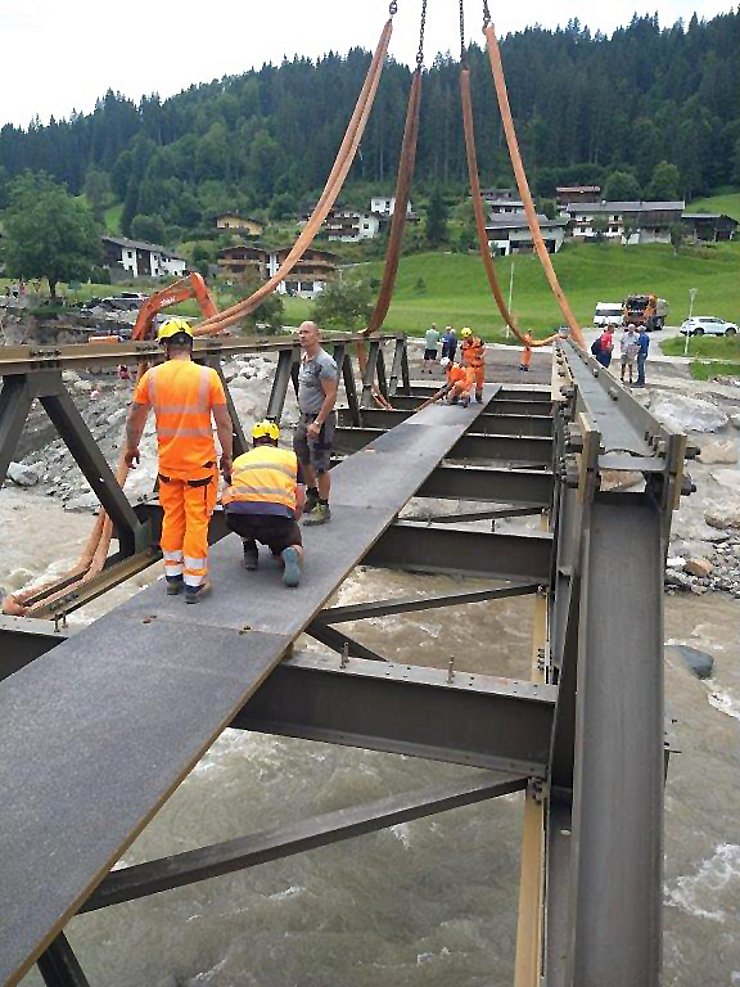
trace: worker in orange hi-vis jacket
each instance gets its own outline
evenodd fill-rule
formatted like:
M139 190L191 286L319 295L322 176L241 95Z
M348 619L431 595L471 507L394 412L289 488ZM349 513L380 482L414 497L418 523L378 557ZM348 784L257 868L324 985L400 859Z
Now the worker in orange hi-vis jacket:
M223 454L220 461L221 471L228 483L231 475L233 429L221 380L215 370L196 364L192 359L193 334L185 319L170 319L159 328L158 337L166 352L166 362L148 369L137 384L127 422L126 464L134 469L139 461L139 444L149 410L154 408L158 445L159 496L163 517L160 545L164 555L167 595L178 595L184 588L186 603L197 603L211 589L207 578L209 521L216 504L218 488L217 456L213 433L212 414Z
M482 403L483 397L483 389L485 378L485 347L483 342L479 337L475 336L469 327L464 327L461 332L462 343L461 348L463 364L473 370L475 379L475 394L477 402Z
M523 337L524 345L520 362L519 370L524 371L529 371L530 367L532 352L532 345L533 338L530 332L526 332Z
M475 381L474 371L469 367L464 367L446 357L441 360L441 365L446 375L446 382L444 388L439 393L440 397L444 396L449 404L460 402L466 408L469 404L471 391Z

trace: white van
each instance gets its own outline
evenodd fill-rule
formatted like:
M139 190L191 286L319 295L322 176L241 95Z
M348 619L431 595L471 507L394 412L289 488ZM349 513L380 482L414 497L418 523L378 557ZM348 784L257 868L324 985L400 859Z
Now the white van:
M612 303L598 302L596 306L593 321L594 327L604 327L608 325L616 323L621 325L623 320L623 308L622 303Z

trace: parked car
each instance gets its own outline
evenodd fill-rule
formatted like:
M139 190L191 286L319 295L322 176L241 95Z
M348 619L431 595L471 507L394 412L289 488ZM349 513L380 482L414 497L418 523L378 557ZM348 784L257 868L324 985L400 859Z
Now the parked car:
M121 291L119 294L102 299L101 306L111 309L134 311L138 309L144 301L148 298L147 294L137 292Z
M594 327L605 327L608 325L617 324L621 325L623 317L623 306L621 302L619 303L597 302L593 322Z
M681 326L680 332L685 335L710 335L721 336L725 335L729 336L737 334L738 326L734 323L729 322L716 317L702 316L695 316L684 321Z

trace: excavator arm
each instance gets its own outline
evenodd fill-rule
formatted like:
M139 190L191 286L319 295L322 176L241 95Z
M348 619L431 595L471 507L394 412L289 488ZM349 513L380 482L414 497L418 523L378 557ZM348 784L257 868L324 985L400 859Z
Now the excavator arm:
M151 337L155 317L161 310L180 303L191 298L195 298L200 306L201 311L206 319L218 315L218 309L201 275L195 272L186 277L153 294L144 302L139 311L133 332L133 340L145 340Z

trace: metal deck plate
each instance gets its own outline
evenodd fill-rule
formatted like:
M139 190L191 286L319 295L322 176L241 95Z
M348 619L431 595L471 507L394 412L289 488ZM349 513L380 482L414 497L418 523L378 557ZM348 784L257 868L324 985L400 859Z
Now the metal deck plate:
M304 530L307 554L304 582L297 590L286 590L266 554L261 572L248 573L242 568L240 539L227 537L210 551L214 596L196 607L187 607L181 598L166 598L161 582L152 586L0 684L0 859L0 982L15 984L79 907L224 728L282 658L289 644L314 616L481 411L485 404L464 409L429 407L333 470L332 521L328 526ZM486 403L498 389L486 387Z

